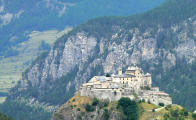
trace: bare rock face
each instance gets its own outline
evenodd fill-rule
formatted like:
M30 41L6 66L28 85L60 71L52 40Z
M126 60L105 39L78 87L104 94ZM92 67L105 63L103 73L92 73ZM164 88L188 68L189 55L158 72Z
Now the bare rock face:
M140 25L132 27L124 27L127 23L120 23L109 25L106 23L101 24L94 30L95 24L94 22L82 26L71 32L67 35L58 40L48 54L44 55L36 60L30 68L23 74L23 78L16 88L16 91L12 91L12 94L16 94L20 96L27 96L32 98L45 103L57 105L62 104L57 102L55 103L51 100L44 101L44 97L49 97L50 91L58 91L57 89L61 86L62 92L57 93L61 96L68 95L62 98L64 102L70 98L74 91L78 89L82 83L87 82L92 76L117 72L118 68L126 68L127 66L136 64L142 67L147 67L149 72L158 69L155 65L160 65L164 72L176 65L177 60L183 59L190 64L195 61L196 57L196 20L194 16L177 24L167 27L158 24L152 27L141 28ZM157 74L156 78L161 78L161 75ZM30 88L35 94L28 92Z
M44 88L48 82L55 82L55 80L64 76L73 69L77 66L78 70L75 74L75 79L69 84L75 84L77 90L81 83L86 82L91 75L92 69L99 65L103 68L103 71L96 71L98 75L99 72L104 73L116 72L117 68L121 67L124 68L129 65L134 64L139 64L143 61L149 62L152 64L162 64L165 70L175 65L178 58L185 58L187 62L195 61L196 55L196 49L195 45L196 33L196 20L191 18L191 21L189 20L184 21L183 23L177 24L166 29L161 26L157 26L158 31L154 31L152 28L148 28L144 31L142 31L138 28L130 28L127 30L125 30L119 26L113 26L110 28L119 28L112 30L112 35L107 38L98 38L94 35L84 31L80 31L70 35L65 38L58 43L48 54L41 62L37 62L30 68L21 82L20 87L26 89L30 85L33 87ZM161 48L158 42L161 37L157 37L167 31L171 31L170 34L175 35L176 39L174 47L169 49ZM190 27L195 30L190 34L188 30ZM120 35L121 31L128 31L128 33L121 34ZM127 38L130 34L133 38ZM24 84L26 80L30 84ZM160 58L163 61L159 61ZM116 41L119 40L120 42Z

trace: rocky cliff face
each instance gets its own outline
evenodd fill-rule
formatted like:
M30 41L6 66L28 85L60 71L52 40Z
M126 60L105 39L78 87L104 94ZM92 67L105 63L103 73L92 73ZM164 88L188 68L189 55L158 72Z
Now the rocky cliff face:
M93 76L108 73L113 73L117 71L119 67L124 68L130 65L136 64L146 70L150 71L153 75L153 82L162 89L174 95L174 101L177 94L180 95L181 88L176 87L175 81L178 79L174 79L166 81L161 81L165 74L171 69L183 61L187 64L194 64L196 57L196 17L192 14L187 14L183 17L176 15L175 11L168 9L168 16L160 16L161 12L150 12L143 15L124 18L102 18L90 21L76 28L67 35L64 36L56 42L53 48L49 53L39 57L27 71L23 74L23 78L16 88L12 89L11 98L15 98L15 96L27 96L36 100L50 104L57 105L62 104L66 101L73 95L74 91L78 89L81 84L89 80ZM192 0L187 2L182 0L183 4L191 5L196 2ZM157 9L158 10L166 9L166 5ZM184 86L191 84L191 83L184 82ZM172 4L176 4L179 3L174 0ZM193 95L191 91L187 91L187 94L191 93ZM181 6L177 9L181 10ZM184 6L183 9L188 10ZM54 98L50 97L52 96L57 96ZM192 79L194 83L196 81ZM195 88L194 84L192 87ZM162 85L163 82L165 86Z
M188 63L192 63L196 58L196 47L195 43L196 35L196 18L190 18L180 23L172 26L168 28L165 28L160 25L157 25L156 28L147 28L143 31L136 27L130 28L126 30L119 25L112 25L111 28L112 31L110 36L104 37L99 38L94 35L89 33L82 29L81 30L71 34L56 44L55 46L41 62L36 62L26 73L22 80L19 88L23 90L29 87L38 87L39 89L38 96L44 94L44 91L41 91L41 89L49 87L47 83L53 83L60 78L67 75L70 71L77 67L77 71L75 73L73 81L69 81L64 90L69 91L69 88L72 84L77 89L83 83L89 80L93 75L92 71L99 65L102 69L95 71L94 75L98 75L102 73L115 73L120 67L125 68L129 65L133 65L134 64L139 65L143 62L146 62L152 65L155 64L161 64L164 71L176 65L176 60L179 59L184 58ZM170 39L168 39L169 45L171 40L174 39L177 41L171 41L175 43L171 48L166 48L169 46L163 46L164 43L159 43L161 37L168 37L169 34ZM150 70L157 69L152 66ZM92 32L98 32L97 30Z

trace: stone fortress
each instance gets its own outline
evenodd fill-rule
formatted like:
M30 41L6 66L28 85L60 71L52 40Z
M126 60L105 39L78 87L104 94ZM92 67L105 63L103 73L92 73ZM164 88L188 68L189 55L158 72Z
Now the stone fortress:
M152 87L152 83L151 74L147 73L145 75L141 68L135 67L128 67L124 74L120 68L117 75L113 74L110 76L96 76L92 77L88 83L84 83L81 87L79 91L81 95L82 96L95 97L99 99L107 99L111 101L116 101L120 99L122 97L128 97L131 99L148 101L156 105L160 103L164 103L166 105L172 104L172 100L170 96L166 93L162 91L160 91L158 87Z

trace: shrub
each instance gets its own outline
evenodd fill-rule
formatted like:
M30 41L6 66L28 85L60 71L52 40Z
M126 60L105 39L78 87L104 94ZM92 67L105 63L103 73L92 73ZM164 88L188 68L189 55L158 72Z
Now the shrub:
M164 117L164 120L168 120L169 116L170 117L168 113L165 113L163 117Z
M195 120L196 118L196 113L193 113L192 116Z
M184 116L188 116L188 111L184 109L183 108L180 112L180 114Z
M127 119L128 120L137 120L138 118L138 107L135 101L130 100L130 98L126 98L125 97L121 98L118 102L118 106L117 106L119 110L120 107L125 115L126 115Z
M150 100L148 100L148 104L151 104Z
M173 111L172 109L171 114L173 117L178 117L179 115L178 109L174 110Z
M71 109L73 109L73 105L70 105Z
M163 107L164 105L164 103L158 103L160 104L158 105Z
M145 99L142 99L142 102L145 102Z
M110 77L112 76L108 73L107 72L106 77Z
M92 118L95 116L93 115L89 116Z
M103 116L103 120L109 120L110 114L108 110L109 109L104 109Z
M100 108L107 107L109 103L109 101L105 100L103 101L99 101L99 104L98 104Z
M90 105L87 103L85 106L85 110L88 112L90 112L94 111L94 107Z
M77 111L80 111L80 108L77 108Z
M152 109L152 112L155 112L155 109Z
M96 98L94 98L92 104L94 106L96 106L99 102L100 101Z
M107 107L109 103L108 102L104 102L104 107Z

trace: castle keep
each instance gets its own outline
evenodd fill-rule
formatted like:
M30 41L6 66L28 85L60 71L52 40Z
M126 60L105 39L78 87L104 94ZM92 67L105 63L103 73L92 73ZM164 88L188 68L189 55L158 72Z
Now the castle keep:
M154 104L158 105L160 103L164 103L165 105L172 104L172 100L170 96L166 93L162 91L160 91L158 87L152 87L152 83L151 74L147 73L145 75L141 68L135 67L128 67L124 74L120 68L117 75L113 74L109 77L103 76L95 76L91 78L89 82L82 85L80 89L81 96L85 96L94 97L101 99L108 99L111 101L116 101L120 99L122 97L128 97L132 99L140 100L144 99L146 102L149 101Z

